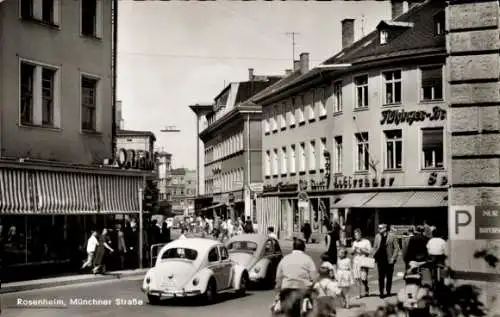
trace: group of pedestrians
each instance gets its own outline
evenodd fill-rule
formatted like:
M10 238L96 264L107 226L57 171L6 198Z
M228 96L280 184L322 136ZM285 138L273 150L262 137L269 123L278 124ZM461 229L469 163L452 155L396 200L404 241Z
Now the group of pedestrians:
M96 230L92 230L86 244L86 250L87 256L81 268L82 270L89 269L95 274L104 274L110 266L117 269L134 268L138 267L138 263L139 233L137 226L136 221L133 219L126 224L125 231L120 223L116 224L113 230L106 228L99 232Z

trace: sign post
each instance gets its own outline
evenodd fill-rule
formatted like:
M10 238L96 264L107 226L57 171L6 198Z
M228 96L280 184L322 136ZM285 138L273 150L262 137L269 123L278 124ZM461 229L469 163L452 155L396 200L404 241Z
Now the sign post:
M140 185L138 189L139 207L139 268L143 268L143 217L143 189Z
M467 206L450 206L449 215L449 222L450 240L495 240L500 239L500 206L476 206L471 205Z

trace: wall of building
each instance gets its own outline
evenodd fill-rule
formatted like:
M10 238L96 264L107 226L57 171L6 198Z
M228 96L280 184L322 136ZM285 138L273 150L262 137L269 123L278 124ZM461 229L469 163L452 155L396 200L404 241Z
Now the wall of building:
M245 178L245 183L258 183L262 182L262 139L261 137L262 133L261 114L255 114L250 117L249 128L250 141L249 142L250 148L246 151L245 156L245 160L250 156L250 179L251 180L247 181L248 177L248 173L246 173ZM248 138L248 134L244 131L245 138ZM247 143L245 143L245 149L248 149ZM245 166L247 166L249 162L245 162Z
M204 166L205 158L205 147L203 142L199 139L198 134L196 134L196 140L198 148L198 169L199 173L198 178L198 186L199 190L198 195L203 195L206 193L205 182L205 176L204 172L205 170ZM198 123L197 121L197 123L200 131L209 124L207 122L205 116L197 116Z
M117 136L117 149L122 149L140 151L146 151L150 153L153 153L154 146L154 142L151 142L151 136Z
M40 24L23 21L19 18L19 1L4 1L2 5L2 18L0 22L2 37L16 40L2 41L0 65L0 72L2 91L0 103L2 107L1 137L2 155L13 157L28 157L47 160L55 160L82 164L101 163L103 159L111 157L112 92L111 85L111 32L111 1L101 1L103 10L102 39L91 38L80 36L80 1L60 1L60 28L48 27ZM58 67L60 72L60 128L48 128L20 126L19 113L19 70L20 58ZM87 73L99 77L98 98L100 105L98 112L98 133L85 133L81 131L80 83L81 73Z
M299 125L298 105L294 109L295 119L295 127L291 128L290 121L286 115L286 128L279 127L275 132L263 133L263 170L265 175L267 160L265 151L272 151L278 148L278 174L266 176L266 183L274 185L279 182L297 183L299 179L312 179L319 181L323 178L324 160L321 148L321 139L326 137L326 149L330 152L332 159L332 174L335 174L336 154L334 138L342 135L342 170L335 176L362 176L379 177L386 176L395 178L393 186L426 186L431 172L437 172L441 177L447 175L446 166L442 169L422 169L421 143L422 139L421 129L439 127L446 128L446 120L424 120L419 122L394 124L382 124L382 111L424 111L432 114L434 107L447 111L447 105L444 100L433 102L421 102L420 94L421 86L421 74L418 66L410 65L401 67L402 75L402 102L398 105L384 106L384 84L381 71L397 69L385 67L348 75L343 78L336 78L333 82L342 81L342 112L334 112L335 97L332 83L325 88L326 117L322 120L316 103L314 122L309 120L307 108L313 101L307 94L304 112L305 124ZM385 156L386 148L384 130L402 130L403 150L403 164L401 170L388 170L385 166ZM355 133L368 132L369 151L371 159L375 168L370 168L368 172L356 172L357 143ZM369 77L368 86L368 107L362 110L354 109L356 98L355 87L352 77L367 73ZM305 143L306 160L305 165L306 175L300 175L299 150L301 141ZM315 167L312 174L309 163L309 141L315 141ZM264 107L264 121L273 118L280 122L279 115L287 113L283 111L271 116L272 107ZM280 152L285 145L287 152L287 173L281 173L282 158ZM295 147L295 174L291 173L291 164L290 147L293 143ZM428 62L423 62L415 65L427 66ZM445 157L448 151L444 149ZM281 102L290 102L288 99Z
M498 155L500 140L500 104L499 57L500 10L498 1L449 1L447 12L447 45L450 55L447 62L449 78L448 86L451 111L449 129L451 153L450 157L452 186L449 191L450 201L449 221L450 225L450 263L457 276L467 282L475 279L483 291L483 299L492 313L500 311L500 303L497 298L500 291L498 270L488 266L483 259L474 257L475 251L486 248L498 257L500 249L495 250L494 246L499 247L500 209L500 159ZM489 228L491 233L480 232Z

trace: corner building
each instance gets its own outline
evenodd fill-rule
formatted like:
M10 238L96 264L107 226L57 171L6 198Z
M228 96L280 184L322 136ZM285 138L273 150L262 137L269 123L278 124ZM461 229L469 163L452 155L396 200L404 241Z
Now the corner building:
M424 1L405 6L393 1L393 20L380 22L376 30L354 43L354 19L342 20L342 51L311 70L304 67L304 56L293 74L275 85L268 94L256 101L263 105L263 171L265 179L264 193L259 199L258 218L260 231L272 225L285 237L299 235L304 222L310 222L315 240L321 240L326 232L322 224L323 217L338 218L345 226L346 239L351 239L353 229L360 228L366 237L374 236L378 223L387 223L402 231L425 220L446 232L447 224L448 152L446 144L447 100L444 74L446 58L444 23L445 3L438 1Z
M0 105L0 231L2 242L2 281L39 278L50 275L79 271L84 258L86 241L92 229L109 228L117 218L136 217L139 212L138 188L143 185L143 177L151 172L113 168L104 164L112 157L113 125L113 68L112 11L117 1L92 0L86 1L4 1L0 3Z

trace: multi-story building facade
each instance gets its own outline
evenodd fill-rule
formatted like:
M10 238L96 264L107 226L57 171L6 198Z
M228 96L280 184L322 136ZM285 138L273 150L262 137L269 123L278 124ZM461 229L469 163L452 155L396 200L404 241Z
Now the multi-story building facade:
M142 151L150 153L152 156L154 153L154 147L156 138L153 132L147 131L120 130L119 130L117 130L116 135L116 142L118 151L122 149L125 150Z
M172 198L172 211L175 215L192 216L195 212L195 204L197 175L195 170L191 170L184 168L179 168L171 170L171 180L169 186L169 194Z
M164 151L157 152L157 163L158 177L157 182L159 197L159 201L165 201L168 203L172 203L172 197L169 191L169 185L172 179L171 170L172 154L168 153Z
M0 219L3 239L10 241L2 252L4 279L30 278L47 273L80 269L82 255L78 250L83 250L91 228L101 228L116 220L115 216L126 214L136 216L139 211L138 189L145 173L105 166L105 161L113 157L113 69L112 11L117 1L90 0L83 1L4 1L0 3L0 156Z
M210 112L205 114L207 125L199 134L199 138L204 142L204 179L205 197L210 197L207 203L212 205L205 207L203 211L213 212L225 217L232 217L251 216L253 207L250 190L251 183L262 183L261 168L261 139L260 135L261 125L261 108L249 101L254 95L278 81L282 77L276 76L255 76L252 69L249 69L249 81L231 83L215 98L215 102Z
M342 51L305 74L284 79L280 86L256 101L263 105L263 168L265 179L265 192L261 198L259 227L276 226L284 237L299 234L304 223L310 222L315 237L326 233L321 221L326 217L340 219L346 226L348 237L354 228L360 228L366 236L373 236L378 223L385 222L395 227L412 225L426 220L442 229L447 229L448 163L445 159L449 151L446 145L447 96L444 87L444 69L446 61L444 3L438 1L414 2L404 6L396 0L393 4L393 21L381 21L377 29L354 43L353 34L354 19L342 20Z

